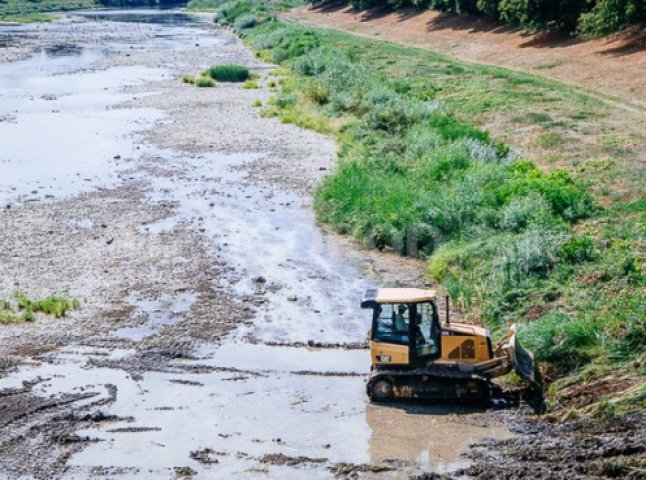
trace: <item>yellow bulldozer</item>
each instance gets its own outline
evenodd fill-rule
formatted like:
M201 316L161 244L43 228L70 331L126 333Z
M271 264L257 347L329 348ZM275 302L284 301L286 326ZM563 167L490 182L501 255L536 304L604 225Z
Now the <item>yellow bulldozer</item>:
M372 325L369 335L372 365L366 391L371 401L382 402L398 399L425 399L436 402L485 403L496 401L518 403L522 398L538 413L543 413L545 409L541 376L535 365L533 354L522 347L515 334L515 326L511 327L508 335L494 347L488 330L477 326L450 321L449 302L446 298L446 317L441 321L435 291L413 288L374 288L366 290L360 307L372 310ZM527 383L523 388L504 389L491 380L514 370Z

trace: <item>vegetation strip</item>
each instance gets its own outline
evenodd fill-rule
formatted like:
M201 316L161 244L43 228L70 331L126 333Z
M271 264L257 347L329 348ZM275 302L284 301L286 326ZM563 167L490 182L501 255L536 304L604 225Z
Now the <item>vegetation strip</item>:
M609 202L597 188L598 172L553 168L547 172L473 124L490 115L520 114L529 100L535 107L552 106L552 114L528 111L517 124L553 124L539 135L542 150L555 150L562 141L562 126L551 115L569 114L573 122L603 118L604 106L586 94L551 81L498 68L471 65L419 50L276 21L274 4L244 0L222 3L215 0L216 22L234 27L262 58L284 66L268 84L277 88L277 95L262 114L280 117L282 121L335 135L340 146L338 167L317 189L314 203L319 219L373 247L404 255L430 257L428 276L439 282L467 315L484 318L490 328L502 334L509 321L521 320L520 336L554 372L581 371L597 376L642 359L646 341L644 293L644 245L646 196L638 190ZM646 393L643 388L623 404L645 403ZM643 178L643 169L636 172L636 178Z
M80 304L79 300L66 298L61 296L52 295L40 300L31 299L20 292L15 292L12 299L8 300L0 299L0 323L5 324L18 323L26 321L34 321L38 312L51 315L57 318L64 317L68 311L79 308Z

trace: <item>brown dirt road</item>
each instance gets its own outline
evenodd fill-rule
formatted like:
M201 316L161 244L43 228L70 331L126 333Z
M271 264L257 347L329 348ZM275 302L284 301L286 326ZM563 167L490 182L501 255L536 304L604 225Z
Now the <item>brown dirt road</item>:
M646 106L646 29L634 29L597 40L582 42L570 37L541 34L528 35L518 30L489 20L447 16L437 12L408 9L395 12L383 10L379 11L355 12L345 4L333 4L314 8L302 7L294 10L287 16L292 20L346 31L362 36L381 39L427 49L463 60L525 71L621 98L634 105Z

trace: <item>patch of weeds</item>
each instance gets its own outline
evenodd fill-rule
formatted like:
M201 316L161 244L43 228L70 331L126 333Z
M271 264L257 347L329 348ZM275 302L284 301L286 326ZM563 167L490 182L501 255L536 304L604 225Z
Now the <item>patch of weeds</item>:
M182 82L184 83L191 84L195 84L196 78L195 80L195 76L191 75L183 75L182 78Z
M617 406L606 397L598 402L597 407L595 412L602 420L607 422L613 420L617 418Z
M569 115L570 118L574 120L585 120L593 118L596 116L593 112L582 111Z
M213 79L205 76L200 76L199 78L195 79L195 84L197 87L204 88L214 87L216 83Z
M528 120L535 123L542 123L551 121L551 118L549 114L542 112L531 112L527 114Z
M610 135L606 136L603 140L603 145L605 150L609 153L619 157L633 153L632 147L633 143L633 139L629 136L616 134L617 135Z
M76 299L53 295L39 300L30 299L20 292L17 292L13 294L14 300L0 300L0 323L9 324L35 320L35 314L39 312L47 315L51 315L57 318L64 317L69 310L79 309L80 305L80 301Z
M555 132L546 132L539 135L535 140L535 144L539 147L545 149L549 149L555 147L564 143L565 139L561 133Z
M259 84L256 81L252 80L248 80L244 82L243 87L243 88L248 89L256 89L260 88Z
M533 68L536 70L549 70L554 68L564 63L563 60L556 60L554 61L546 62L544 63L538 64Z
M32 23L46 23L53 22L56 18L50 15L43 13L34 12L32 13L17 14L5 15L0 15L0 21L7 22L11 22L23 24Z
M261 100L257 99L252 103L252 106L257 107L261 107L263 105Z

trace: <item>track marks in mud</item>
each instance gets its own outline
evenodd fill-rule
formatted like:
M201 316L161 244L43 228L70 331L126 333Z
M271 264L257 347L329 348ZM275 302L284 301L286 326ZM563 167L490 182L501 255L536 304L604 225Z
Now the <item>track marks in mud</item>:
M26 383L22 388L4 389L0 395L0 428L2 435L0 442L0 464L3 468L3 473L10 476L33 475L38 478L53 478L55 472L62 468L69 456L97 440L86 436L80 436L75 433L78 429L99 423L117 420L117 417L101 413L100 408L113 402L116 397L116 388L111 385L94 386L83 392L67 393L52 397L43 397L32 392L35 387L48 379L43 379L37 382Z

